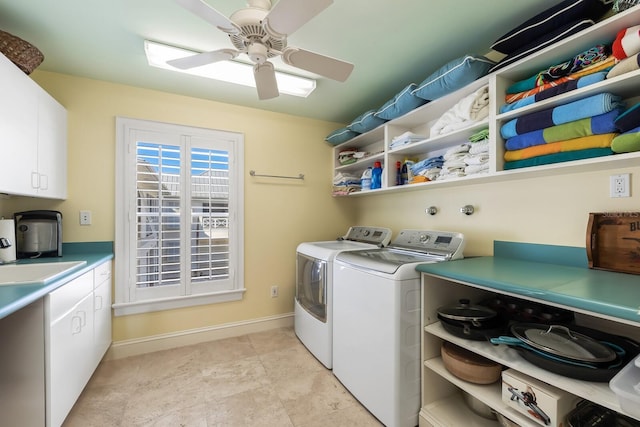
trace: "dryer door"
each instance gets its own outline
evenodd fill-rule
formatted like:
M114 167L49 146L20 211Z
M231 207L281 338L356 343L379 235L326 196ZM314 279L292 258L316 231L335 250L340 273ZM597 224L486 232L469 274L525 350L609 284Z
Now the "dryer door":
M296 299L303 308L312 315L319 320L326 323L327 315L327 262L298 253L296 263L297 272L296 285Z

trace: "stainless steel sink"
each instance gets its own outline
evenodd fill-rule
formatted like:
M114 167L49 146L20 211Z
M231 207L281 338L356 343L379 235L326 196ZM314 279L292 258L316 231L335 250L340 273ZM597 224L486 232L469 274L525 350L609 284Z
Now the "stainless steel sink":
M14 285L24 283L34 283L50 281L65 274L71 270L82 265L86 264L86 261L72 261L68 262L37 263L29 264L16 264L0 265L0 286L5 285Z

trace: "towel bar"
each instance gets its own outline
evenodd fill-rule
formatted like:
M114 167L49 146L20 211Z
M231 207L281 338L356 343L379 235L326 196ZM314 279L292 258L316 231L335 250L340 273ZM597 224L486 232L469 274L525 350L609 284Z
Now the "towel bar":
M289 176L277 175L257 174L254 170L250 170L250 175L254 177L267 177L274 178L291 179L295 179L304 180L304 174L300 174L297 176Z

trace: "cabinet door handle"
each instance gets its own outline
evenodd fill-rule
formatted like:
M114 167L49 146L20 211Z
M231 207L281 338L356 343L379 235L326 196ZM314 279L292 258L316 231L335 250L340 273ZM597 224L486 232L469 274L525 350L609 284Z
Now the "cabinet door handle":
M101 295L96 295L95 298L95 309L93 310L97 311L102 310L103 306L103 299Z
M43 190L47 190L48 188L48 175L41 174L40 176L39 189Z
M79 311L78 310L77 315L81 320L81 327L87 326L86 325L86 312L84 311Z
M32 183L31 182L32 188L36 189L39 188L40 182L40 176L37 171L36 173L35 171L31 173L31 177Z
M82 326L82 321L81 317L76 315L72 317L71 326L71 331L72 335L78 334L81 332Z

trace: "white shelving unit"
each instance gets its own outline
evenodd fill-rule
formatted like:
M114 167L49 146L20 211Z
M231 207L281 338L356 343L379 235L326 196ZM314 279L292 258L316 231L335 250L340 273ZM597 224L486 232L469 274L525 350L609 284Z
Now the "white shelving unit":
M500 114L499 109L504 102L506 88L515 82L525 79L550 66L560 63L597 44L613 41L619 30L640 24L640 5L613 16L587 29L522 60L486 76L455 92L421 106L403 116L387 122L372 130L334 147L334 175L339 172L348 172L358 176L375 161L382 161L384 169L383 189L352 193L348 196L358 196L384 193L466 185L471 183L490 182L591 171L637 166L640 161L640 152L635 152L512 170L503 170L504 142L499 131L504 123L522 115L564 104L599 93L608 92L621 96L630 107L640 99L640 71L631 72L590 86L572 91L514 111ZM489 127L490 163L489 173L439 181L395 186L396 162L409 157L423 159L442 154L449 148L468 141L469 136L485 127ZM490 110L488 119L448 134L431 137L428 132L432 124L461 99L487 84L489 85L490 101ZM393 150L388 149L393 138L407 131L427 136L426 140ZM338 154L345 149L355 149L376 154L349 165L339 165Z
M618 412L624 413L619 404L616 396L611 390L607 382L594 382L578 380L556 374L536 366L523 359L516 350L503 345L493 345L489 342L464 339L453 335L444 329L437 317L437 307L454 304L461 298L467 298L476 302L501 292L477 288L471 284L449 280L423 273L422 285L423 289L422 313L423 317L422 355L423 364L422 377L422 408L420 414L420 427L434 426L475 425L468 423L487 421L474 414L465 414L464 402L459 402L461 390L471 394L489 406L495 411L523 426L530 427L539 425L508 407L501 399L500 382L489 385L479 385L467 382L456 377L447 371L440 356L440 349L443 341L448 341L507 367L519 371L555 387L568 391L577 396ZM604 320L598 316L580 313L579 323L595 327L601 322L608 322L599 329L604 330L615 329L615 322L610 319ZM640 326L633 325L634 330L639 333ZM460 425L461 420L468 420ZM560 307L571 310L571 307Z

